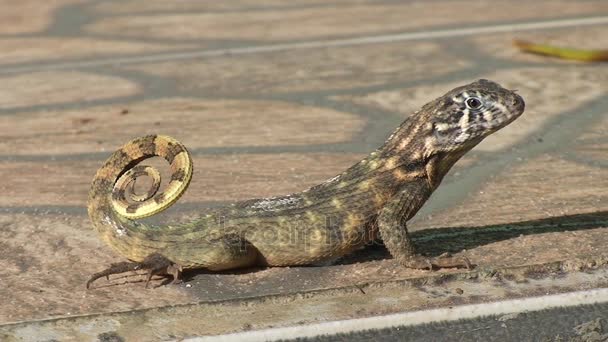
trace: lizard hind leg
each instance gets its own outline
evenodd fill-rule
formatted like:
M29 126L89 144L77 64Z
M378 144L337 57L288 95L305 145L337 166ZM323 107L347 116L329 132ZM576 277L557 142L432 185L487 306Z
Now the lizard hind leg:
M178 283L181 279L182 267L162 255L158 253L153 253L148 256L141 262L123 262L110 264L110 267L100 272L93 274L86 284L86 288L89 289L91 284L96 280L102 277L106 277L108 280L110 275L123 273L131 271L144 270L148 270L145 287L148 288L149 283L153 275L171 275L173 279L172 283Z
M258 259L259 252L251 243L237 234L226 234L216 238L199 239L180 243L179 249L164 251L169 257L159 253L153 253L149 255L141 262L121 262L111 264L109 268L97 273L93 274L86 284L87 290L95 280L104 277L109 278L110 275L141 270L147 270L146 283L146 289L153 275L171 275L173 279L172 283L177 283L181 281L181 273L184 267L190 269L206 269L212 271L218 271L241 268L254 265ZM184 266L171 260L187 260Z
M247 267L252 266L258 262L259 252L250 242L238 234L233 233L229 233L216 237L208 237L204 239L180 244L179 258L187 258L193 261L193 264L189 264L187 268L203 268L212 271L220 271Z
M183 269L180 265L174 263L162 255L157 253L153 253L145 258L142 264L143 268L148 269L148 271L145 288L148 288L149 283L153 275L169 275L173 277L171 284L181 283L181 273Z

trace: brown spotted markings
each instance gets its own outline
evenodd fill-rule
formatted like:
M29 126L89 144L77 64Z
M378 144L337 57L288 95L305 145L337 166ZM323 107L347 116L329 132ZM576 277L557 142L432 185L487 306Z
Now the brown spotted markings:
M92 276L86 287L99 277L139 269L148 269L148 279L154 274L172 274L175 282L183 270L201 268L213 271L260 265L277 266L315 264L347 254L380 237L392 256L406 267L417 268L450 267L472 267L466 258L445 255L435 258L426 258L416 254L406 228L406 223L423 205L455 162L486 137L519 117L524 112L524 101L519 95L491 81L482 79L454 89L425 105L401 124L381 147L339 175L299 193L271 198L247 200L204 212L195 221L155 227L139 223L136 219L158 213L174 203L185 190L192 175L192 161L185 147L174 139L164 136L147 136L133 140L114 153L97 172L90 191L88 209L90 218L103 239L117 252L131 261L114 264L109 268ZM160 177L155 169L137 164L152 156L162 156L171 166L172 175L165 192L157 193ZM134 178L147 174L153 181L152 189L144 195L136 195L133 190Z

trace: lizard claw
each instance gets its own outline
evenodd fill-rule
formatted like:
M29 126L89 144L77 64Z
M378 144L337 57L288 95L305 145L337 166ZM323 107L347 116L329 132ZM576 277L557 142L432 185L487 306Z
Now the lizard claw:
M138 269L139 263L131 262L121 262L119 263L112 263L109 268L97 273L93 274L86 284L86 288L89 289L91 284L96 280L102 277L106 277L109 282L109 276L113 274L123 273L130 271L134 271Z
M86 288L89 289L91 284L96 280L104 276L109 281L109 275L144 269L148 270L145 287L147 288L153 275L171 275L173 278L171 284L176 284L181 282L181 277L182 267L163 256L157 253L154 253L145 258L142 262L128 262L112 263L109 268L97 273L93 274L86 284Z

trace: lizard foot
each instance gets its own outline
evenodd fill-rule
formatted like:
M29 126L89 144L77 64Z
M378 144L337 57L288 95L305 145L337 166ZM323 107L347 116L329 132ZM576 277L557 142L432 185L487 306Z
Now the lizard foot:
M429 258L419 255L411 256L401 261L402 264L408 268L432 270L434 268L463 268L472 269L472 265L469 260L465 257L454 257L448 253L444 253L437 257L433 258Z
M109 281L109 275L144 269L148 270L145 287L148 288L149 283L153 275L171 275L173 278L171 284L175 284L181 282L181 277L182 267L158 253L155 253L148 256L141 262L128 262L112 263L109 268L97 273L93 274L86 284L86 288L89 289L91 284L96 280L102 277L106 277Z
M470 270L474 267L469 260L469 259L463 256L461 257L455 257L448 253L444 253L437 257L432 259L433 265L439 268L465 268Z

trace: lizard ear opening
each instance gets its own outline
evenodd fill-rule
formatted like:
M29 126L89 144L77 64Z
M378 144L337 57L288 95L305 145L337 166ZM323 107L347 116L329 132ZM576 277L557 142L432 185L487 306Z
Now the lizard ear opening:
M435 134L440 137L446 137L449 133L450 132L449 125L448 125L444 123L440 123L434 122L432 125L432 129Z

